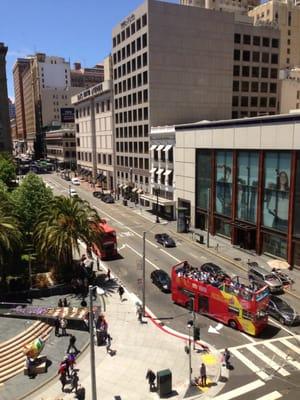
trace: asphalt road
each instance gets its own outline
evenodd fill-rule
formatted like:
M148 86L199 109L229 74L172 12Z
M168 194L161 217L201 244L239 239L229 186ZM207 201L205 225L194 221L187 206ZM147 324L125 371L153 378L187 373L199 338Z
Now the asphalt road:
M120 204L106 204L92 196L92 193L77 185L76 190L81 198L88 200L109 223L117 230L120 258L116 260L105 263L121 280L129 291L133 292L141 298L141 286L139 282L142 277L142 233L146 230L146 304L159 319L165 324L180 332L187 333L187 321L191 318L191 314L185 309L173 303L169 294L164 294L150 282L150 273L157 268L161 268L170 273L172 266L183 260L187 260L193 265L198 266L208 261L214 262L231 274L246 277L244 273L234 266L206 253L196 244L183 239L177 241L177 248L165 249L154 241L155 233L168 232L168 225L163 226L152 222L153 217L141 215L138 209L131 209ZM232 348L234 369L230 372L230 380L225 387L228 399L236 397L231 391L239 387L251 388L250 392L241 391L238 395L240 400L257 399L271 393L270 397L264 398L270 400L280 398L271 392L276 389L282 398L289 399L294 399L298 397L300 389L298 385L300 374L300 353L295 350L299 349L300 327L285 327L270 318L268 328L257 339L222 325L216 333L217 322L201 315L197 315L196 319L201 331L201 339L220 349L227 347ZM56 194L68 195L69 182L64 181L58 175L43 175L44 180L52 185ZM288 295L284 295L299 311L300 302ZM284 353L289 357L288 362L284 357ZM282 367L287 362L287 368ZM261 348L266 344L268 348Z

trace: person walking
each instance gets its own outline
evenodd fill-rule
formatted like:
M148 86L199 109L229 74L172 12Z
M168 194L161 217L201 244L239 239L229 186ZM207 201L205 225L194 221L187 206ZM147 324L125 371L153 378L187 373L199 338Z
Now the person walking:
M66 373L64 372L63 371L60 375L59 379L62 385L62 392L66 391L64 390L65 386L67 383Z
M72 393L74 388L75 389L75 393L77 394L78 388L79 379L78 375L76 371L74 371L71 378L71 391Z
M137 313L138 321L141 323L143 323L143 318L142 320L143 316L143 310L140 304L139 306L138 304L137 309Z
M111 351L111 344L112 338L110 334L108 332L106 335L106 349L107 353L110 353Z
M206 374L206 367L204 363L202 363L200 369L200 379L201 377L200 386L202 386L202 387L206 386L207 375Z
M63 301L63 307L69 307L69 304L66 298L64 298Z
M63 336L67 336L66 328L67 326L67 321L63 316L60 320L60 326L62 330L62 331L61 335Z
M63 303L61 297L58 301L58 307L63 307Z
M146 379L147 379L149 384L149 389L151 393L154 390L155 386L155 381L156 377L154 372L150 369L147 370Z
M119 284L118 291L120 298L120 300L123 301L124 288L120 285Z
M226 368L229 369L230 365L230 360L229 362L231 355L228 349L226 347L223 355Z
M59 330L60 326L60 321L58 316L57 316L54 321L55 332L55 336L59 336L58 337L60 336Z
M80 351L77 348L75 344L76 342L76 338L75 336L71 334L69 341L69 344L67 349L67 353L70 353L70 350L73 349L77 355Z

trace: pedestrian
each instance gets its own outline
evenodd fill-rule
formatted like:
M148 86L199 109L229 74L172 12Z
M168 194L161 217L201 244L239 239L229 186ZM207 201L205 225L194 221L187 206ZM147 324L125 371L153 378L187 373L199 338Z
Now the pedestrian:
M69 304L66 298L64 298L63 301L63 307L69 307Z
M229 369L230 364L230 360L229 362L231 355L228 349L226 347L223 355L223 356L226 368Z
M69 378L70 376L70 365L68 357L68 355L66 355L63 360L60 364L59 369L59 373L65 373Z
M63 304L62 299L59 299L58 303L58 307L63 307Z
M143 323L143 318L142 320L143 314L143 310L141 306L142 305L138 305L137 307L137 311L138 321L141 323Z
M124 288L120 285L118 288L118 292L120 297L120 300L123 301Z
M75 363L76 363L76 357L74 353L70 353L69 355L68 353L68 365L72 372L73 372Z
M64 372L63 371L60 375L59 379L62 385L62 392L66 391L64 390L65 386L67 383L66 373Z
M204 387L205 385L206 387L206 382L207 378L206 373L206 367L204 363L202 363L200 369L200 377L201 379L200 386Z
M74 371L71 378L71 391L72 393L73 389L75 389L75 393L77 394L78 388L79 378L76 371Z
M63 336L67 336L66 328L67 326L67 321L63 316L60 320L60 326L62 330L62 331L61 335Z
M27 357L26 360L26 364L28 375L29 378L32 379L35 377L34 361L29 357Z
M73 349L77 355L80 351L77 348L75 344L76 342L76 338L75 336L71 334L69 341L69 344L67 349L67 353L70 353L70 350Z
M107 274L107 280L110 281L111 279L111 271L108 267Z
M154 390L155 386L155 381L156 377L154 372L150 369L147 370L146 379L147 379L149 384L149 389L151 393Z
M59 338L60 334L59 335L60 321L58 315L55 319L54 323L55 331L55 336L58 336Z
M108 332L106 335L106 349L107 353L110 353L111 351L111 344L112 338L110 334Z

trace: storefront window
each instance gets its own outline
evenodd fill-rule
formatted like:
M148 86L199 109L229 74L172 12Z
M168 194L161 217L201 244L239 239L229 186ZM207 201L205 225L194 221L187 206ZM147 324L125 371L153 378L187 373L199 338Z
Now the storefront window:
M258 176L258 154L253 152L239 152L238 157L237 186L238 184L237 212L237 217L242 220L251 222L256 224L257 200Z
M196 157L196 180L197 184L196 189L197 207L204 209L207 209L208 194L208 190L211 186L211 150L198 150Z
M297 159L296 180L295 191L294 206L294 235L298 237L300 237L300 152L297 152Z
M232 202L232 151L217 151L216 156L216 212L227 216L231 216Z
M263 222L264 226L285 232L287 231L288 223L289 196L290 184L290 153L284 152L267 152L265 156L265 175L263 209Z
M263 252L266 253L271 254L271 255L285 259L287 258L287 242L286 240L276 236L270 234L264 233L263 238Z
M231 225L222 220L223 219L216 218L215 221L216 233L219 235L226 236L224 237L230 238L231 236Z

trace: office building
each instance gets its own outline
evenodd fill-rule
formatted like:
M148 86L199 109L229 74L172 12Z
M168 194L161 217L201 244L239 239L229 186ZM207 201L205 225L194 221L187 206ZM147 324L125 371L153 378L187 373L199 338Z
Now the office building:
M26 140L26 130L24 102L23 85L23 80L22 76L24 71L29 67L30 60L25 58L18 58L13 67L13 71L14 89L15 96L16 118L16 135L19 140Z
M281 87L280 94L280 113L283 114L288 113L292 110L300 110L300 68L294 68L289 70L287 69L281 71L282 80L280 82Z
M217 11L233 12L238 13L245 14L254 7L260 4L260 0L180 0L180 4L182 5L198 7L210 9Z
M287 260L291 265L300 268L300 115L292 114L189 124L174 127L176 131L175 170L177 206L185 209L186 217L190 219L191 226L205 230L209 224L211 235L219 235L230 240L232 244L260 254L264 253Z
M47 151L47 158L51 159L54 162L56 169L60 168L74 170L76 169L76 142L74 124L64 124L62 128L49 131L45 134L45 139Z
M8 48L3 44L5 43L0 42L0 152L6 151L7 152L11 152L12 150L11 134L10 125L9 113L8 100L7 86L6 69L6 56Z
M104 80L104 67L101 63L92 68L83 68L79 62L74 63L74 67L71 71L71 86L74 87L88 88L96 85Z

